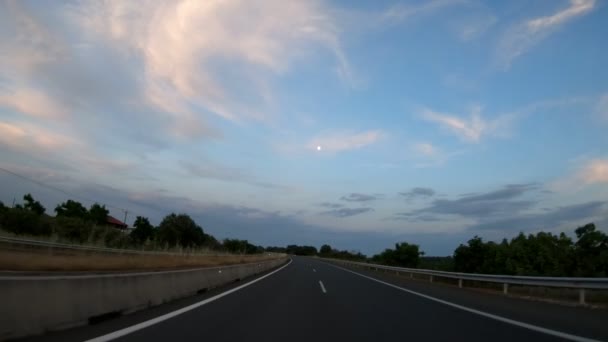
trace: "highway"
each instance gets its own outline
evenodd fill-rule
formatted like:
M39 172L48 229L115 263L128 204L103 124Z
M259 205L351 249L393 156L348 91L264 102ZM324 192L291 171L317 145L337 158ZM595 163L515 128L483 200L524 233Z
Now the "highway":
M293 257L290 264L256 279L248 285L249 279L225 288L96 324L28 339L32 341L111 341L324 341L493 341L579 341L608 340L608 310L595 310L505 297L498 295L411 280L393 275L355 269L345 269L314 258Z

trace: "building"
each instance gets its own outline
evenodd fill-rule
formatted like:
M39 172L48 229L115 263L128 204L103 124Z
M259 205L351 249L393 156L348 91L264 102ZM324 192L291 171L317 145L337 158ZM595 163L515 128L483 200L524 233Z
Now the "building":
M113 217L108 215L106 219L106 223L111 226L115 228L123 230L128 228L128 225L117 219Z

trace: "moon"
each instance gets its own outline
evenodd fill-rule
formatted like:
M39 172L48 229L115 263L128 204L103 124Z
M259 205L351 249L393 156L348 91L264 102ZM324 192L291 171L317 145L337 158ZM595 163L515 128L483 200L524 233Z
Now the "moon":
M316 150L317 148L317 151L321 151L322 149L322 147L321 146L317 146Z

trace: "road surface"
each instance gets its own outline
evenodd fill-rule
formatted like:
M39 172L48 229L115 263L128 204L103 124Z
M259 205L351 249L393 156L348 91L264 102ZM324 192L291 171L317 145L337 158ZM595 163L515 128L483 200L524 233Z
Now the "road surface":
M46 335L30 340L35 341L81 341L95 338L99 341L111 340L122 341L329 341L555 341L575 340L582 341L601 340L608 341L608 310L595 310L508 298L498 295L408 280L404 277L354 269L345 269L313 258L293 257L291 264L247 286L248 281L202 295L104 322L99 324Z

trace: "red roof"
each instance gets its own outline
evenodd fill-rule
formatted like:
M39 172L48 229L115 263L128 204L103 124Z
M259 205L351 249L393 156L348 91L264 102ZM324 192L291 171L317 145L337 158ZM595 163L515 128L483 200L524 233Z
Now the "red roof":
M128 225L119 220L113 217L108 215L106 221L108 223L112 225L124 227L128 227L126 226Z

